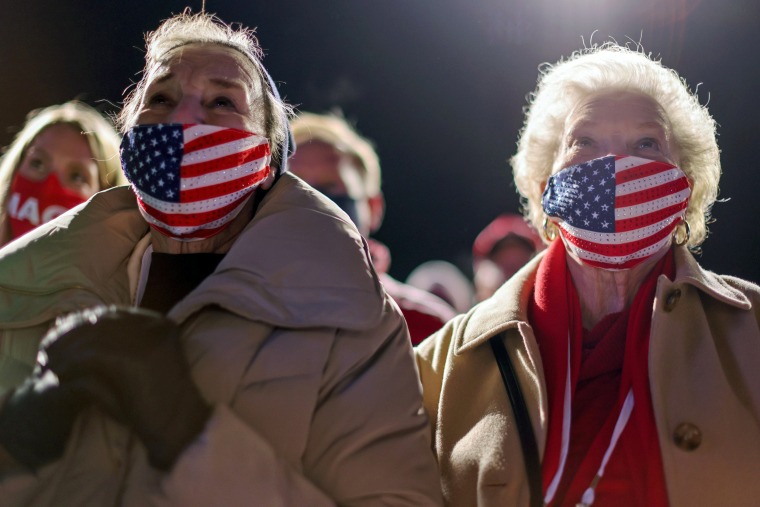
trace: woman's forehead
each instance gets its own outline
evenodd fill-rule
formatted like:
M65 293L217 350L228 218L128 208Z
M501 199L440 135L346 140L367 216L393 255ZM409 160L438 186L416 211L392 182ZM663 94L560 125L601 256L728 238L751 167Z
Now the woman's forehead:
M250 92L259 92L260 84L254 64L244 55L234 49L214 43L190 43L171 50L150 69L147 79L149 84L155 81L169 78L178 73L189 73L209 79L215 79L239 83Z
M592 123L601 119L608 119L617 117L626 118L643 123L657 124L667 129L668 123L665 112L655 99L643 93L621 90L609 90L589 95L580 100L570 112L566 119L566 127L575 123L588 122Z

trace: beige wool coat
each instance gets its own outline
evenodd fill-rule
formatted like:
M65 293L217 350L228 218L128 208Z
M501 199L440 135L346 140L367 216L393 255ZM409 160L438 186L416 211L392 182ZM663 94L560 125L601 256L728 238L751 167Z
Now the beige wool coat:
M658 280L650 338L649 379L670 505L679 507L710 506L760 506L760 296L760 288L752 283L704 271L684 247L675 247L676 275L674 282L663 276ZM489 299L460 316L418 346L416 352L423 386L425 405L430 417L446 505L462 507L528 506L529 496L526 471L513 414L488 339L506 330L505 343L527 403L541 456L544 452L548 417L546 389L541 357L526 311L541 255L526 266Z
M186 448L171 471L162 474L148 465L144 448L132 432L92 408L78 418L62 459L41 469L38 475L12 475L0 479L0 505L57 506L319 506L440 505L438 477L407 329L396 304L386 295L370 263L365 242L339 208L295 177L285 173L263 200L254 217L212 275L173 308L168 315L182 325L183 342L194 381L214 410L202 434ZM132 304L149 231L128 186L99 193L88 202L0 251L0 382L6 391L30 373L39 339L58 314L97 304Z

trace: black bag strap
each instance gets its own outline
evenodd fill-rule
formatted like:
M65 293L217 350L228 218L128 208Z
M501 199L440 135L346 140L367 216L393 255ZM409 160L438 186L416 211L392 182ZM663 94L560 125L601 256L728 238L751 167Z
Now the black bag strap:
M517 379L515 371L504 344L505 332L492 337L489 341L498 365L514 414L525 462L530 492L530 507L539 507L543 506L542 481L542 476L537 443L527 407Z

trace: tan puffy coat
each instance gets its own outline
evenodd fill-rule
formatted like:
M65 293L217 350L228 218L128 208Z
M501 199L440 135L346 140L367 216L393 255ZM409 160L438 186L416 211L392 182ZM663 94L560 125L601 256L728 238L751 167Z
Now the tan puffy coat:
M669 500L672 506L760 506L760 359L760 289L752 283L704 271L685 248L676 248L676 279L672 282L662 275L658 281L650 339L649 366L650 383ZM453 506L527 506L529 496L526 472L512 412L488 339L504 330L508 331L505 343L526 398L541 455L546 445L547 403L541 355L525 313L541 255L508 281L494 296L453 321L417 347L416 352L423 386L425 405L431 417L435 451L439 460L445 504ZM696 440L679 438L696 429L702 440L694 450L687 450Z
M92 408L78 419L63 459L42 469L38 477L27 475L5 477L0 483L0 505L186 506L439 505L439 484L407 330L399 310L382 289L368 259L366 244L345 215L298 179L286 173L266 196L255 216L213 274L168 313L183 325L183 340L194 378L203 396L216 407L203 433L185 449L168 475L148 467L144 448L132 433ZM122 187L97 194L92 200L0 251L0 380L6 390L29 373L39 338L57 314L97 303L131 304L148 231L129 188Z

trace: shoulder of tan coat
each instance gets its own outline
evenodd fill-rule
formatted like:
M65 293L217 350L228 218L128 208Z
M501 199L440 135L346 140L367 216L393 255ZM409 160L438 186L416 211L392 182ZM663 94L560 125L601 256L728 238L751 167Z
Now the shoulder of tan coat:
M460 314L438 331L423 341L414 348L415 356L423 390L423 401L432 425L435 428L435 421L447 364L454 353L456 331L465 316Z
M349 330L370 330L379 325L386 312L396 310L385 306L386 294L372 267L365 242L348 218L330 201L311 187L286 173L265 196L254 216L220 263L214 275L203 281L201 285L172 310L170 317L181 320L204 305L218 305L238 314L248 316L275 326L288 328L333 327Z

